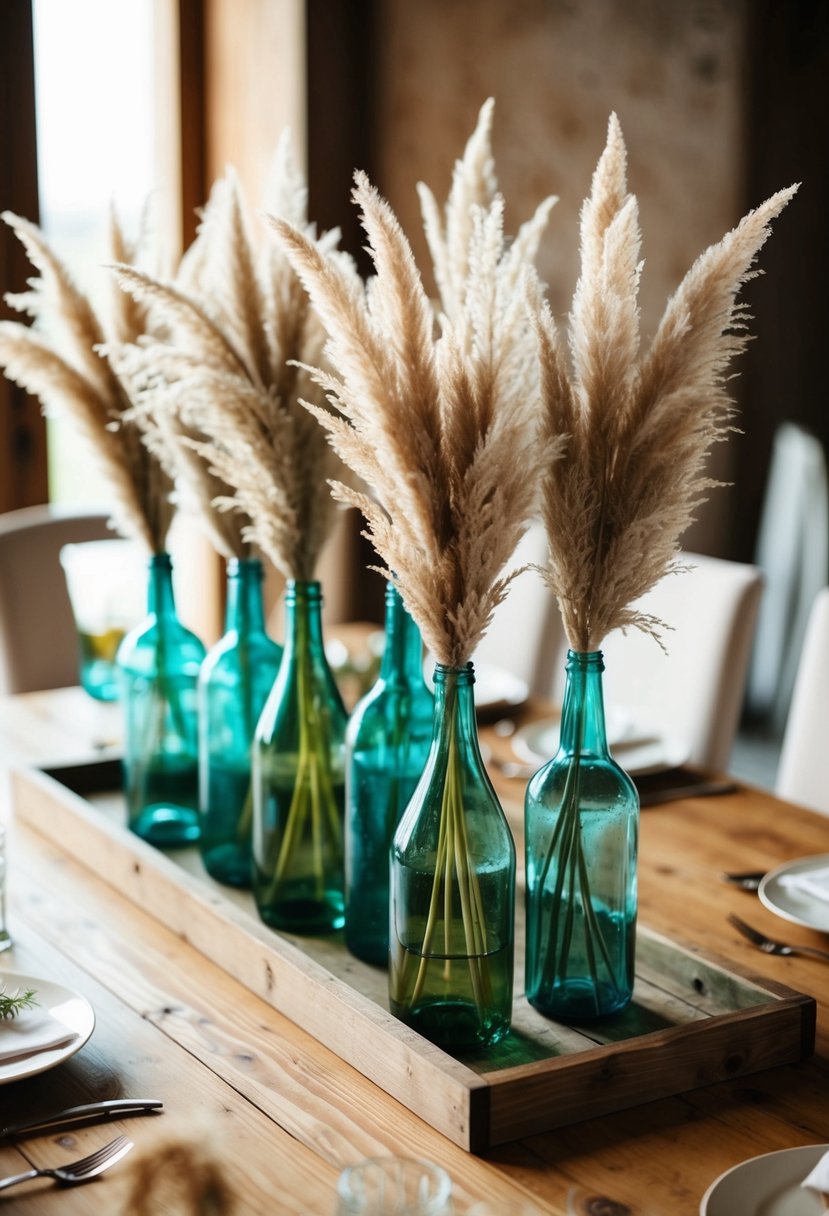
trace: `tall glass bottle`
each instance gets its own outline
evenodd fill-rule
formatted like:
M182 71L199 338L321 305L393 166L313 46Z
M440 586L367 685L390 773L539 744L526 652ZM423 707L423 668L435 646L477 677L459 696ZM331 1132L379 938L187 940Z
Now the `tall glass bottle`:
M321 621L322 599L319 582L290 580L285 591L285 646L279 671L256 730L252 749L254 804L253 855L253 887L260 918L273 928L311 934L342 928L344 921L344 868L343 845L344 788L344 743L347 715L325 657Z
M258 720L276 677L283 649L265 633L262 593L263 566L257 558L230 559L227 564L227 591L224 635L208 653L199 674L199 726L200 850L206 870L219 881L238 887L250 887L252 879L251 838L252 816L251 745Z
M389 990L391 1012L443 1048L457 1053L491 1046L506 1034L511 1023L514 943L515 848L507 822L487 774L479 751L474 705L472 664L460 668L437 665L432 742L426 768L394 837L391 852L391 875Z
M352 953L367 962L384 966L388 958L389 932L389 851L393 834L424 769L432 732L433 698L423 679L423 648L419 630L407 612L393 582L388 581L385 602L385 646L378 681L353 710L346 736L346 815L345 842L346 944Z
M158 847L178 847L195 841L199 835L196 682L205 651L201 642L178 621L174 602L171 559L167 553L153 554L149 562L148 617L124 637L117 654L125 716L125 783L129 827L141 837Z
M526 988L528 1000L542 1012L560 1021L596 1019L622 1009L629 1001L633 991L637 889L638 794L631 780L612 758L607 745L602 689L602 653L568 652L559 751L529 782L525 802L526 898Z

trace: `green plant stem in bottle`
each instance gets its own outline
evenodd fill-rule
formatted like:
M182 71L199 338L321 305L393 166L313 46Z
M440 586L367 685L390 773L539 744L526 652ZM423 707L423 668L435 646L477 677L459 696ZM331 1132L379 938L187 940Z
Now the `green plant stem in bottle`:
M179 847L197 840L199 832L197 742L197 676L206 651L200 641L178 621L175 608L170 556L162 552L149 559L148 618L127 634L117 653L125 718L125 751L124 768L129 827L149 843L162 847Z
M224 635L208 653L199 676L199 721L200 851L206 870L218 881L237 887L250 887L252 879L251 835L253 817L251 767L251 745L257 723L276 677L283 650L265 632L262 592L263 566L257 558L233 559L227 563L227 591Z
M463 668L436 666L433 739L426 768L395 835L391 851L391 874L389 994L392 1013L444 1049L459 1053L490 1047L507 1033L511 1024L514 945L515 848L509 828L480 756L473 698L474 677L471 663Z
M385 628L386 640L378 681L353 710L346 736L346 823L345 848L346 906L346 945L355 956L375 965L387 964L389 943L389 851L393 834L423 772L432 734L433 698L423 679L423 648L419 630L407 612L393 582L389 581L386 591Z
M320 933L342 928L344 921L344 868L343 845L344 788L344 743L347 715L325 657L321 623L321 594L318 582L290 580L285 593L285 646L278 674L256 729L252 751L254 804L253 853L253 889L260 917L271 927L297 933Z
M529 782L525 802L526 897L526 988L528 1000L542 1012L560 1021L592 1021L626 1007L633 991L637 893L636 870L639 798L631 780L612 758L607 747L601 678L603 667L601 652L582 653L569 651L559 751Z

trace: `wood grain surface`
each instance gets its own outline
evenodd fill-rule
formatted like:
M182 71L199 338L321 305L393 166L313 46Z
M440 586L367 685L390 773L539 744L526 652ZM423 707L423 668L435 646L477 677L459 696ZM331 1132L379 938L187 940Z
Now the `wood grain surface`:
M808 1061L767 1070L516 1141L478 1156L464 1152L232 977L41 833L14 823L10 848L9 920L16 946L0 958L0 969L47 975L85 994L96 1010L97 1028L86 1047L53 1071L0 1088L0 1122L36 1116L70 1102L123 1095L161 1097L165 1114L116 1124L141 1146L177 1124L204 1118L214 1127L243 1212L334 1213L336 1175L342 1167L370 1154L402 1151L441 1163L453 1179L456 1214L478 1199L532 1198L539 1211L567 1216L569 1193L615 1202L619 1216L696 1216L704 1189L724 1170L759 1153L829 1140L829 966L809 959L766 957L741 939L724 919L729 911L792 941L825 946L824 936L777 919L753 897L721 883L722 870L766 868L795 857L826 851L827 820L742 786L734 794L672 802L642 812L639 907L646 923L768 980L814 996L818 1003L816 1054ZM83 753L82 712L67 695L32 694L0 707L0 745L31 761ZM40 1183L0 1201L0 1209L41 1215L109 1211L107 1196L116 1196L120 1165L93 1186L66 1191ZM73 1159L107 1141L116 1131L108 1125L83 1128L67 1136L47 1136L0 1148L0 1169L13 1171L26 1159L42 1163ZM520 815L521 782L499 779L499 790L512 819Z

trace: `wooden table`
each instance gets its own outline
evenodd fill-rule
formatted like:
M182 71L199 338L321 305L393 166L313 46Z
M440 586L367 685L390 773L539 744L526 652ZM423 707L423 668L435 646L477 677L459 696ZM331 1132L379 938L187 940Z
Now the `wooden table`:
M829 966L814 961L764 956L738 937L724 920L730 909L788 940L827 945L821 935L789 925L767 912L754 897L725 886L717 876L725 869L762 869L795 857L829 851L829 821L745 787L730 795L674 801L642 811L639 913L648 925L818 998L817 1052L813 1059L519 1141L477 1158L459 1149L293 1024L43 836L13 824L10 854L10 924L16 945L0 959L0 969L51 976L88 996L97 1014L96 1030L86 1046L58 1069L0 1088L0 1124L70 1103L123 1095L161 1097L166 1113L0 1147L0 1173L82 1156L122 1131L146 1149L177 1130L209 1128L244 1213L332 1213L337 1173L365 1156L400 1151L439 1162L452 1177L458 1214L478 1199L532 1198L540 1212L567 1214L567 1194L575 1187L621 1205L585 1207L588 1212L645 1216L694 1216L707 1185L726 1168L765 1151L829 1141ZM93 704L79 689L0 701L0 757L3 763L55 762L103 754L118 737L118 710ZM37 1182L0 1196L0 1208L33 1216L115 1211L121 1165L96 1184L67 1191ZM503 801L518 815L523 784L495 777Z

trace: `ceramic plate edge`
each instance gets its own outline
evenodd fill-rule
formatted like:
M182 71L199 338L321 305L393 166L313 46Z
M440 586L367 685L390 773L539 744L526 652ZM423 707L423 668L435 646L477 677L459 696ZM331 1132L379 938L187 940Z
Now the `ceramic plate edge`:
M636 751L647 752L657 746L654 742L638 744L623 732L620 737L609 744L610 751L620 766L632 776L643 776L682 766L689 759L689 750L683 742L666 737L660 738L659 745L664 759L654 763L635 764ZM561 717L550 717L528 724L518 730L512 740L513 750L518 758L531 764L543 764L552 759L552 754L544 755L531 745L530 738L558 724ZM619 718L624 723L625 719Z
M80 993L58 982L35 976L0 969L0 983L12 982L16 986L33 987L48 985L55 993L67 998L80 1000L88 1012L88 1024L68 1045L32 1055L28 1066L22 1071L12 1072L9 1076L4 1076L4 1070L9 1067L10 1062L5 1065L0 1060L0 1085L6 1084L31 1077L55 1067L70 1058L86 1044L91 1036L95 1027L95 1012L89 1000ZM18 1067L26 1063L27 1057L17 1062ZM55 1003L50 998L50 1004Z
M793 859L768 872L761 881L758 891L758 895L761 901L767 909L787 921L824 933L829 932L829 928L804 919L794 913L787 911L769 895L769 888L784 874L805 863L829 865L829 854L821 854L812 857Z
M723 1172L709 1186L700 1200L699 1216L716 1216L716 1212L709 1212L709 1204L717 1189L729 1177L739 1171L743 1170L757 1162L779 1157L794 1153L803 1154L806 1159L806 1163L803 1168L805 1177L818 1161L829 1149L829 1144L819 1145L812 1145L798 1146L787 1149L777 1150L750 1158L736 1164ZM753 1212L744 1212L740 1216L754 1216ZM814 1160L810 1160L815 1153Z

